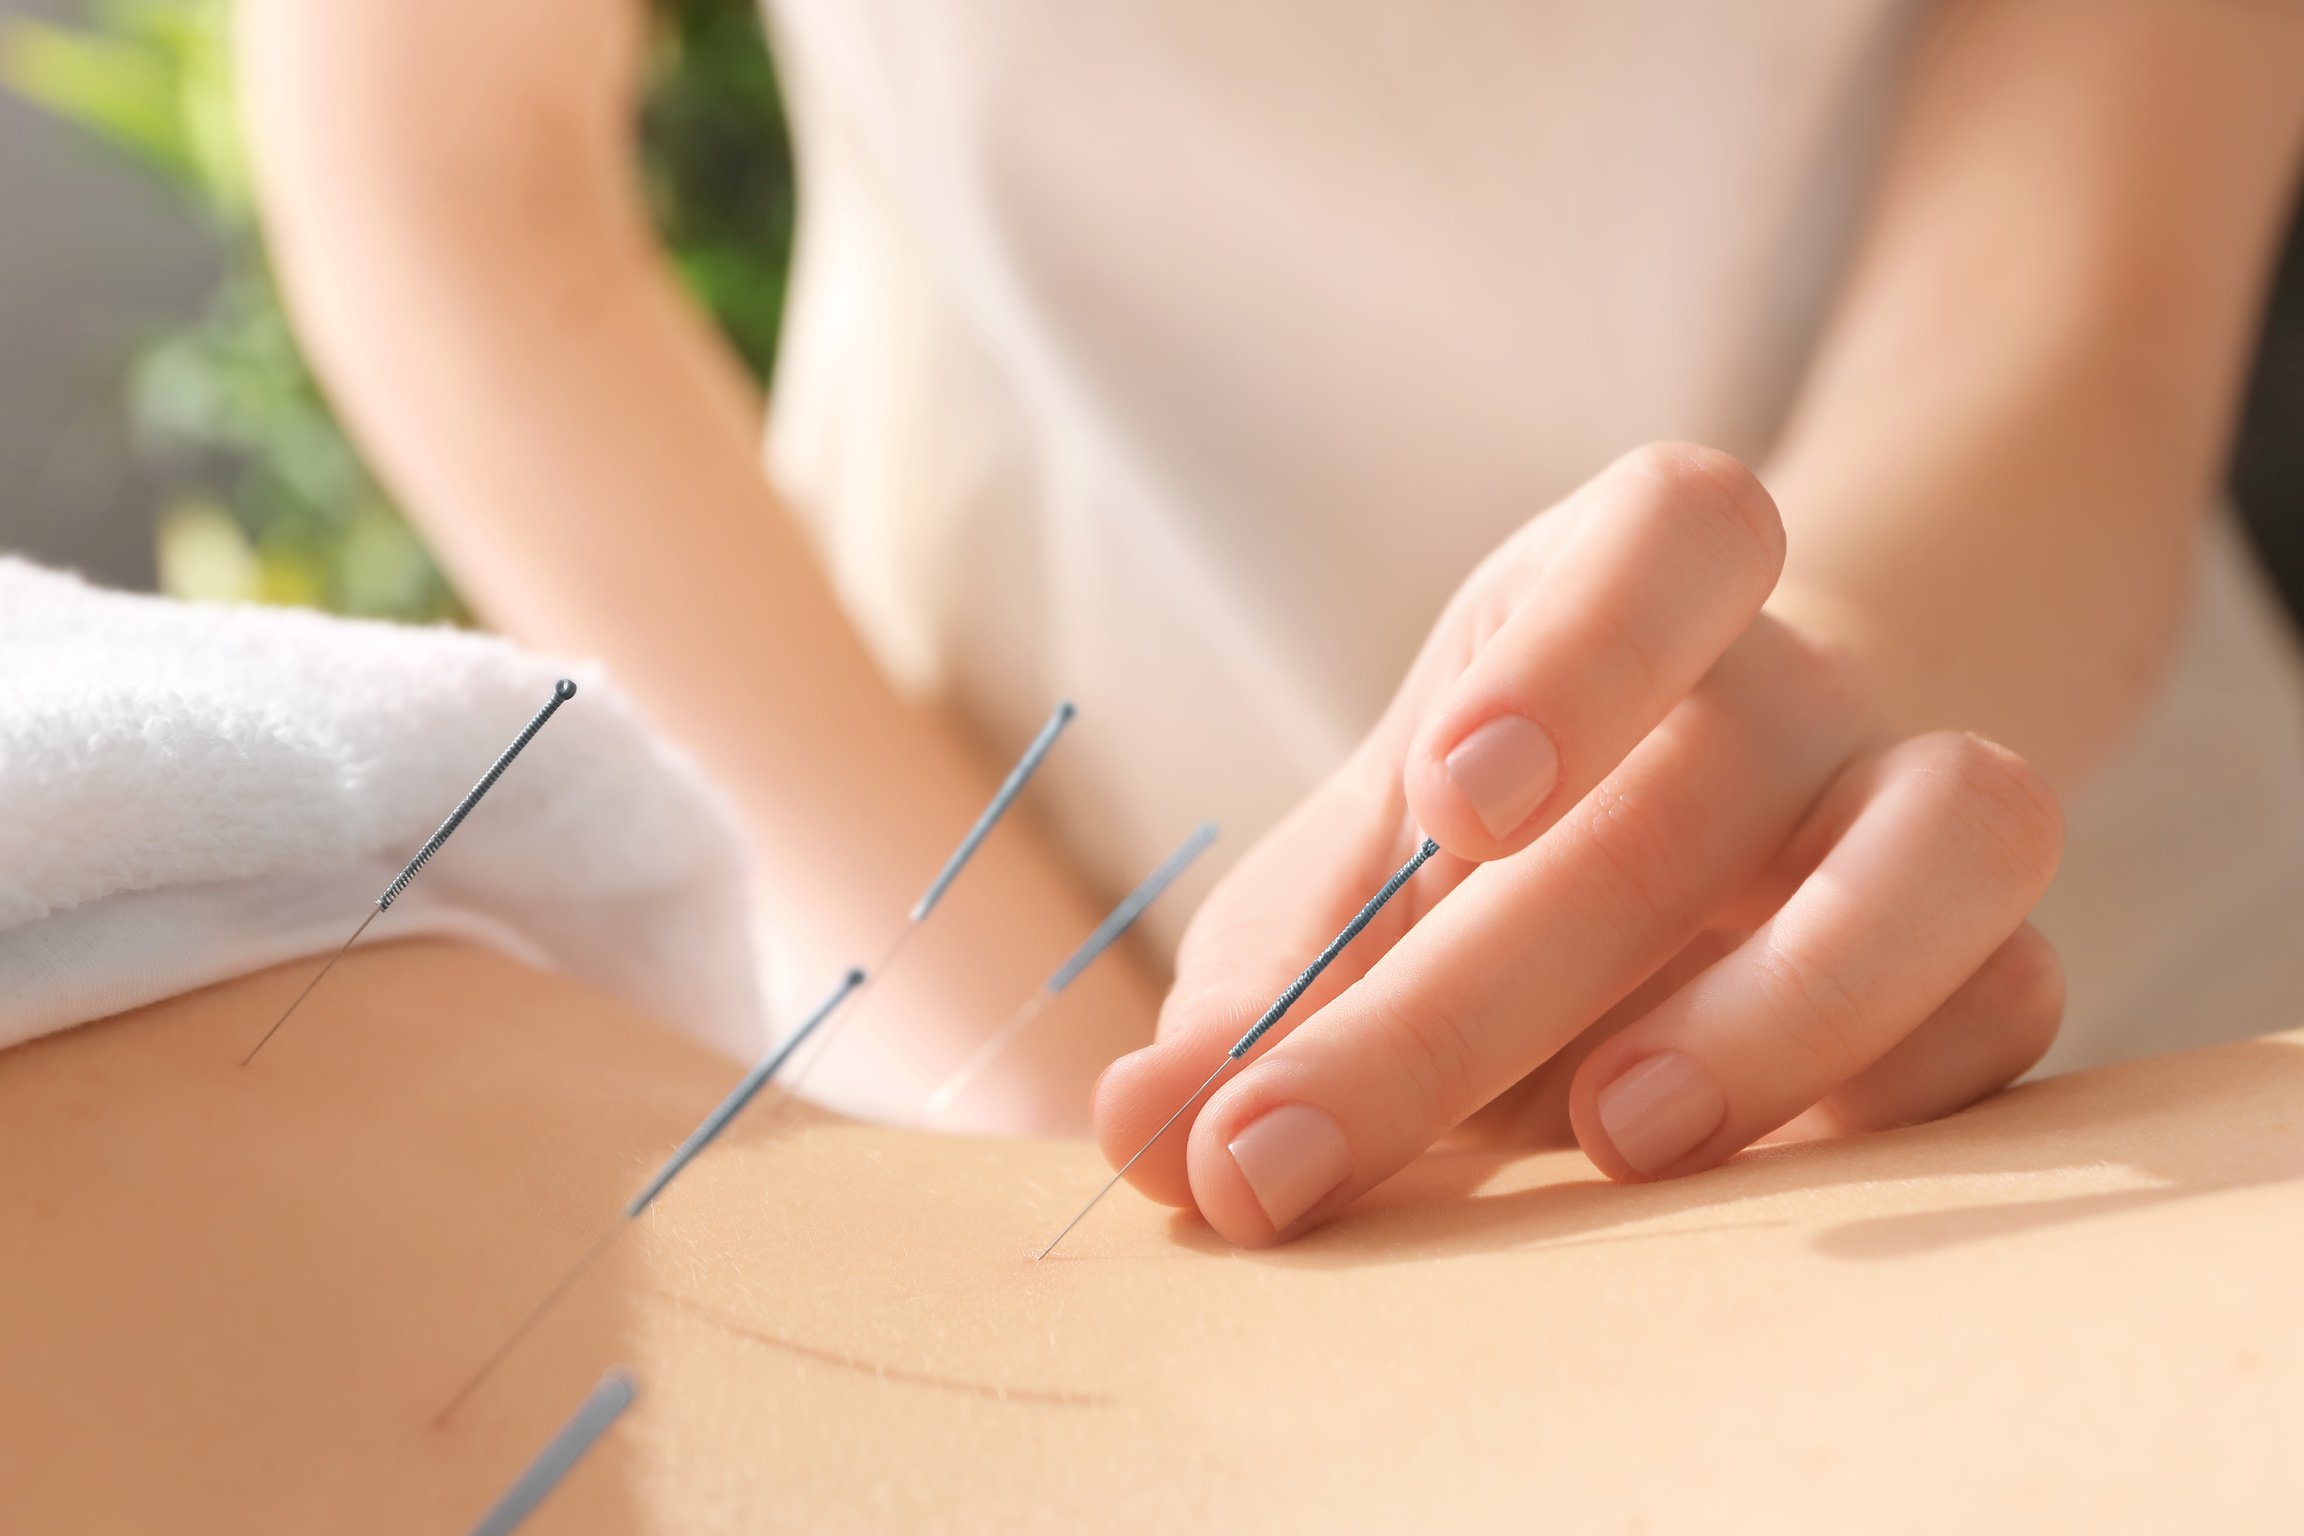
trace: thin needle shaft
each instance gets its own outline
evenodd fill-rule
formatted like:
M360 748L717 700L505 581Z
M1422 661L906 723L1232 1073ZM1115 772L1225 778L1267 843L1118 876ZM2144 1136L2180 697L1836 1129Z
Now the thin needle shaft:
M1044 1260L1053 1250L1125 1176L1133 1167L1207 1090L1236 1058L1228 1054L1211 1073L1153 1134L1136 1153L1129 1158L1035 1258Z
M922 1127L931 1125L941 1118L968 1087L1018 1038L1041 1016L1056 995L1046 984L1038 989L935 1090L922 1105L916 1124Z
M574 696L578 688L571 679L557 680L551 697L507 747L377 900L359 926L245 1056L240 1065L247 1066L288 1020L371 923L395 901L563 703Z
M910 911L905 923L870 972L873 988L893 968L894 963L1028 783L1056 741L1078 712L1068 699L1058 705L995 792L990 801ZM813 1072L828 1055L840 1030L864 1011L865 999L860 998L841 1025L827 1031L819 1045L797 1067L787 1083L787 1096L795 1100Z
M241 1066L247 1066L332 969L382 911L382 907L371 907L358 926L323 966L309 981L273 1024L242 1059Z
M669 1182L742 1110L763 1084L780 1071L850 996L869 989L893 964L928 915L1020 793L1076 711L1070 701L1061 702L911 912L906 923L872 971L851 970L840 985L799 1028L729 1094L626 1207L618 1219L512 1331L442 1408L435 1422L443 1422L466 1399L643 1212ZM387 896L396 895L431 852L549 714L549 705L410 867ZM817 1048L798 1065L786 1087L792 1096L827 1052L836 1030L827 1029Z
M690 1135L626 1207L625 1217L635 1220L685 1167L708 1147L843 1001L866 983L867 973L852 967L835 990L790 1037L753 1068Z
M851 1018L864 1012L867 1001L882 977L891 969L919 928L920 923L908 921L883 952L878 961L865 972L866 980L855 1007L846 1017ZM829 1052L840 1028L836 1027L825 1030L818 1046L797 1063L785 1085L785 1103L798 1101L802 1089L815 1069Z
M1044 1259L1205 1092L1230 1064L1243 1058L1295 1003L1421 867L1439 851L1436 842L1424 838L1415 854L1394 873L1346 926L1297 977L1228 1052L1213 1071L1036 1257Z
M434 1419L435 1426L443 1424L544 1317L610 1249L625 1230L627 1219L621 1216L598 1236L592 1245L500 1343L442 1407Z
M866 980L866 973L852 968L837 987L796 1030L748 1073L683 1142L586 1251L520 1321L441 1408L434 1422L443 1423L599 1260L681 1172L716 1139L805 1042Z
M972 1082L1036 1021L1049 1004L1129 929L1136 920L1215 839L1219 830L1214 822L1202 822L1169 856L1108 914L1046 982L925 1101L918 1123L925 1125L940 1117Z
M636 1394L636 1381L626 1370L609 1370L572 1416L474 1528L471 1536L510 1536L565 1478L632 1403Z

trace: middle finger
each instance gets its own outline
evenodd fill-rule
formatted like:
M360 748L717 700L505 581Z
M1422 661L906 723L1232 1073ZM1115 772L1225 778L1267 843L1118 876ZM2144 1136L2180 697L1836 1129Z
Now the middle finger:
M1352 986L1213 1094L1194 1124L1187 1150L1194 1200L1215 1228L1236 1242L1261 1243L1321 1220L1406 1163L1464 1118L1542 1063L1687 943L1711 914L1775 855L1853 744L1854 722L1806 703L1823 691L1783 687L1782 669L1809 664L1797 645L1764 618L1723 659L1712 675L1573 812L1525 853L1478 868Z

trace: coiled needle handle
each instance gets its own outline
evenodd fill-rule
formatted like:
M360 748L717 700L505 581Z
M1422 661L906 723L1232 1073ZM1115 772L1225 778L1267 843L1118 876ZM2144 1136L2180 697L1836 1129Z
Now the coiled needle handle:
M552 695L376 901L358 926L247 1053L240 1064L246 1067L275 1035L365 931L367 927L399 897L560 706L576 695L576 683L564 678L555 683Z
M388 910L428 862L554 714L578 690L572 680L563 678L556 682L551 697L507 747L375 903L378 910Z
M1416 872L1439 851L1437 843L1426 837L1412 858L1395 871L1360 911L1283 992L1247 1032L1231 1048L1208 1076L1036 1257L1044 1260L1190 1107L1202 1097L1230 1065L1244 1057L1291 1008Z

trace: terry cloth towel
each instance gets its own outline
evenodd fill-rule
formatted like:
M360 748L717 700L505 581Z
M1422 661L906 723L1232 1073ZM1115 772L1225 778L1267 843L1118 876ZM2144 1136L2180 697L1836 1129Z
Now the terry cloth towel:
M297 957L330 953L566 675L580 686L361 943L421 934L462 936L598 986L738 1057L758 1054L768 1038L750 940L746 865L732 820L694 771L656 738L594 668L567 666L482 634L335 619L293 610L203 606L94 589L75 577L0 558L0 1047Z

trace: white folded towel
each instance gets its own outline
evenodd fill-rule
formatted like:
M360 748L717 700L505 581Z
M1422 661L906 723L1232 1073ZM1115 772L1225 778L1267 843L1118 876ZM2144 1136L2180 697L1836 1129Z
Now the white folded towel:
M762 1050L767 1031L751 946L743 847L724 807L595 670L533 656L498 638L268 609L200 606L94 589L76 578L0 558L0 1047L302 955L330 952L566 675L581 685L407 891L368 931L363 943L423 933L467 936L601 987L739 1057Z

